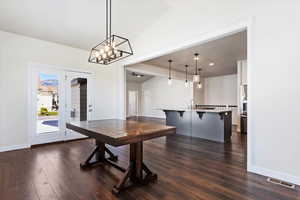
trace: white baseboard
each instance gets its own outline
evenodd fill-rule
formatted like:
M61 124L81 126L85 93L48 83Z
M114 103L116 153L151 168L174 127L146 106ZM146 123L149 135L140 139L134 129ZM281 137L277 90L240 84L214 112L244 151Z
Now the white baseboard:
M0 152L4 152L9 151L17 150L30 148L30 145L28 144L23 144L21 145L16 145L4 147L0 147Z
M160 116L156 115L138 115L141 117L148 117L157 118L166 119L166 116L164 115Z
M273 178L281 180L298 185L300 185L300 177L292 175L285 173L279 172L277 171L264 168L255 166L252 166L248 168L248 171L257 174L262 175L264 176Z

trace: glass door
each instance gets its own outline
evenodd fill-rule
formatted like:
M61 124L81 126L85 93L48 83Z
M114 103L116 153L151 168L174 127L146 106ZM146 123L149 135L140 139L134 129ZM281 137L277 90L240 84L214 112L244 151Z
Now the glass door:
M64 100L64 86L63 72L55 70L46 70L36 69L32 71L32 75L31 79L32 83L31 93L32 97L31 107L30 107L33 119L32 129L31 142L33 144L40 144L54 142L63 140L65 133L64 128L65 124L64 115L64 107L60 105Z
M93 111L92 99L91 98L91 75L86 73L72 72L68 72L65 77L66 81L66 121L69 122L75 121L75 122L91 120ZM86 136L84 136L74 131L66 129L66 140L69 140L83 138Z

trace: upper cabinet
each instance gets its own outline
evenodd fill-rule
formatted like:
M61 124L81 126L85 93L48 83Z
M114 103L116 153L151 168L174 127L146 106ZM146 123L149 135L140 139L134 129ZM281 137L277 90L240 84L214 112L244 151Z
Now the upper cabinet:
M239 80L240 81L240 85L247 85L248 82L247 77L247 60L240 60L242 61L238 61L237 63Z

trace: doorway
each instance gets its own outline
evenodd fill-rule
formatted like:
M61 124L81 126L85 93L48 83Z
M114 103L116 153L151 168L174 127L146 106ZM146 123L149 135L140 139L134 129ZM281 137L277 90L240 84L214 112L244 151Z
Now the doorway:
M161 67L160 63L153 63L149 62L149 61L158 57L163 57L161 60L165 61L169 59L168 55L188 48L191 48L197 45L200 45L238 33L245 31L247 36L246 40L247 46L246 45L247 53L246 51L247 59L247 65L250 66L252 65L252 50L251 46L252 42L252 20L241 23L235 24L229 27L220 29L220 30L204 34L196 39L188 40L181 43L166 47L157 52L154 52L142 57L137 57L128 61L129 62L124 63L124 73L128 67L135 68L131 66L137 65L136 69L144 73L149 70L149 65L156 64ZM252 143L251 126L244 126L247 133L247 135L243 135L247 141L245 145L245 157L246 161L244 162L247 167L248 171L251 167L252 150L251 152ZM248 92L246 110L248 116L251 115L251 92ZM207 59L207 66L213 67L216 64ZM248 71L249 73L245 74L246 79L250 79L251 67ZM245 108L244 103L239 110L245 113ZM124 102L123 100L124 109L126 109L126 98L124 95ZM251 118L246 118L247 123L251 124ZM248 91L251 86L250 81L248 81ZM184 66L185 63L181 63L177 66ZM239 58L238 58L234 60L244 60ZM145 65L141 67L137 66L143 64ZM207 72L211 72L212 67ZM125 86L127 81L124 81ZM159 71L163 74L162 70ZM168 56L164 58L163 56ZM210 54L213 55L214 53ZM240 103L240 101L237 102Z
M128 116L126 117L131 117L139 115L138 114L138 91L134 90L129 90L128 93Z
M91 73L81 72L75 72L66 70L49 68L40 65L38 66L35 65L31 67L30 80L30 88L29 92L30 102L28 111L30 116L29 131L30 135L29 136L31 145L49 143L83 138L84 136L73 131L67 130L65 124L70 121L84 121L92 119L93 110L92 97L91 98L92 92L91 93L92 84Z

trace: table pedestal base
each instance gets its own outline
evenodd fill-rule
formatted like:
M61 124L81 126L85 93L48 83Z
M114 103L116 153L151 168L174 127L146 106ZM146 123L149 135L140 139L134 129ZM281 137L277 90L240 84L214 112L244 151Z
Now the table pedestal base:
M127 181L128 181L132 182L130 186L135 185L145 185L151 182L155 182L157 179L157 175L151 172L149 168L143 163L143 144L144 143L140 142L138 143L130 144L130 162L129 166L123 176L118 183L113 189L112 191L114 194L118 194L123 190L127 188L125 185ZM143 173L143 172L145 172L145 177Z
M96 142L96 146L95 148L85 162L80 164L80 167L83 169L85 169L93 166L100 163L107 162L111 163L111 161L115 162L118 160L118 156L114 155L105 145L104 143ZM105 153L106 153L110 156L107 158L105 158ZM95 161L91 162L91 161L94 156L95 156ZM123 170L121 171L126 171L124 170Z
M96 147L91 154L84 163L80 164L81 169L86 169L94 166L98 164L103 163L108 164L124 173L124 174L117 184L114 187L112 191L115 194L119 194L120 192L128 187L135 185L145 185L151 182L155 182L157 179L157 175L152 172L143 162L143 144L142 142L130 144L130 163L127 169L122 168L114 162L118 160L118 157L111 152L105 145L105 144L100 142L96 142ZM108 158L105 157L105 152L109 154L110 157ZM95 161L91 162L91 160L95 155ZM126 186L127 181L128 182L132 183L128 186Z

